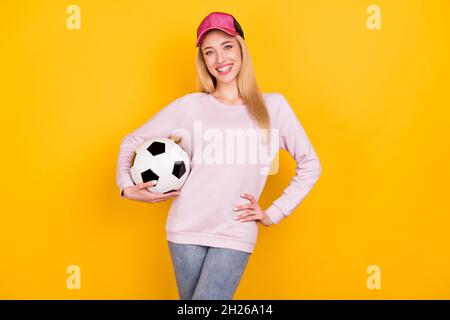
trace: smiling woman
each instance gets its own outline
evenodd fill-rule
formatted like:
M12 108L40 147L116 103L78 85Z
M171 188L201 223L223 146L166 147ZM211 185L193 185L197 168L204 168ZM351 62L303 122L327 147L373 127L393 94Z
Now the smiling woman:
M226 104L247 104L249 113L261 129L266 129L264 139L266 144L270 138L270 133L268 130L270 126L270 119L265 102L259 89L254 73L248 49L244 40L244 33L240 25L234 17L225 13L217 12L213 12L204 19L197 30L197 47L199 47L198 53L196 59L196 65L199 76L197 82L200 91L212 94L216 99Z
M164 108L139 128L125 137L120 148L117 175L117 183L128 199L146 201L150 197L145 187L135 186L129 176L129 164L135 147L147 139L159 137L169 137L176 132L182 135L182 142L189 147L192 166L189 176L172 203L167 219L166 232L169 249L174 268L178 291L181 299L232 299L256 244L259 224L266 227L276 224L291 214L313 187L321 172L320 162L302 126L284 96L278 93L261 93L256 81L242 29L232 15L220 12L213 12L206 17L199 26L197 32L198 53L196 57L199 91L182 96ZM288 151L297 163L296 174L284 191L265 211L258 202L269 174L273 174L271 163L280 148Z

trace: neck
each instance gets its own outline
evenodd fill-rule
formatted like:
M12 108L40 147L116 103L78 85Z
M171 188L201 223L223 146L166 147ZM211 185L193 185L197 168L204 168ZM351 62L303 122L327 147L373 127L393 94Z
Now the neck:
M239 93L239 92L236 80L229 83L224 83L218 82L216 88L214 92L214 96L216 96L224 98L228 100L235 100L239 98L240 98Z

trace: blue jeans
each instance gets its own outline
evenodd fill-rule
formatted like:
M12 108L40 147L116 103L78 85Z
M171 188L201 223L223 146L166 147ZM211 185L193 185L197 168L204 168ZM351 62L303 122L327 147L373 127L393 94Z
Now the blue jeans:
M251 253L231 249L189 244L179 244L168 241L169 249L174 268L178 292L181 300L231 300L236 290L249 259Z

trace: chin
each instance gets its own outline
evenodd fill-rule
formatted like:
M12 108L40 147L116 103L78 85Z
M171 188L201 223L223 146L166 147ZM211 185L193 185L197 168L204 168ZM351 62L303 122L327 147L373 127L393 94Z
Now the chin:
M223 80L219 78L216 78L217 82L226 83L224 84L230 83L236 80L236 77L231 78L226 80Z
M216 80L224 83L228 83L233 81L237 79L237 75L226 75L229 77L222 77L218 76L217 75Z

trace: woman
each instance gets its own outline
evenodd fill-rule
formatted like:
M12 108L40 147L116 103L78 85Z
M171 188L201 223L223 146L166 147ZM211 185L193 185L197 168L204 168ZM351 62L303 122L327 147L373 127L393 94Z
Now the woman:
M198 53L196 60L198 75L199 92L189 93L177 99L161 110L144 124L123 139L120 147L117 171L117 181L122 197L136 201L157 202L173 198L166 224L168 246L173 264L180 299L232 299L256 244L258 225L269 226L278 223L292 212L309 192L321 174L320 162L302 126L284 96L278 93L260 93L254 75L242 28L233 16L222 12L212 12L202 21L197 30L197 41ZM175 134L179 136L191 160L191 170L185 183L180 190L162 194L150 192L146 189L156 183L151 181L134 185L129 172L134 149L147 139L158 137L169 137ZM296 174L281 196L266 210L261 209L258 200L266 181L271 162L280 148L288 151L297 163ZM236 146L231 139L226 139L227 143L224 148L224 137L230 138L230 132L239 138L260 137L249 144L249 157L242 163L242 149L235 154ZM276 145L269 152L269 161L254 162L249 160L255 152L255 146L261 150ZM205 140L211 143L205 147Z

